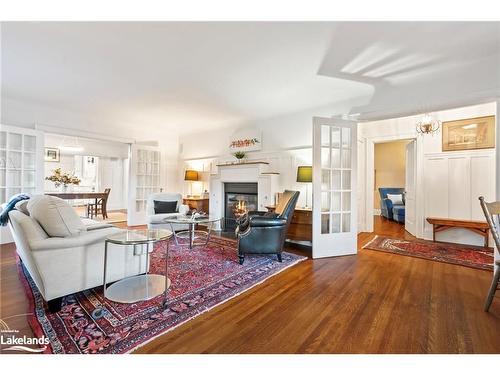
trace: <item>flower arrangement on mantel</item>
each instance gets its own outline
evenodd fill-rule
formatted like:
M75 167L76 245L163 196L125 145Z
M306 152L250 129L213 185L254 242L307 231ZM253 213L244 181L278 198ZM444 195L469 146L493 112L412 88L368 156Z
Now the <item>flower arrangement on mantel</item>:
M79 178L72 174L66 172L62 172L61 168L56 168L51 176L46 177L45 180L51 181L54 182L55 187L57 188L62 185L65 189L68 185L79 185L81 181Z
M246 155L245 152L241 151L238 151L233 154L240 163L242 162Z

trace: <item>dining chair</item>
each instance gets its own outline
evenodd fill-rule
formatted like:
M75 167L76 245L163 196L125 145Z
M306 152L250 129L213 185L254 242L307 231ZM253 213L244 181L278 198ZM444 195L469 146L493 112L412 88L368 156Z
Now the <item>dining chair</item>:
M96 216L100 213L102 214L104 220L108 218L107 211L107 203L109 195L111 190L110 188L106 188L104 191L105 195L103 198L98 199L95 203L91 203L87 204L87 216L91 218L95 217Z
M487 222L490 228L495 244L496 251L500 253L500 238L497 227L500 223L500 201L492 202L489 203L485 201L483 196L478 198ZM500 278L500 260L495 260L495 269L493 279L485 302L484 307L484 311L488 311L491 305L497 289L498 289Z

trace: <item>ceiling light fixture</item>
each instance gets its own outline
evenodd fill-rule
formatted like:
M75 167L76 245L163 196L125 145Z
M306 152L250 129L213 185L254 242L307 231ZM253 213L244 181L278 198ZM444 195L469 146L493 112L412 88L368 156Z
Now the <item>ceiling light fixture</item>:
M432 135L439 131L442 122L436 119L432 116L427 113L423 115L423 116L416 124L416 129L417 133L425 135L426 134L432 134Z

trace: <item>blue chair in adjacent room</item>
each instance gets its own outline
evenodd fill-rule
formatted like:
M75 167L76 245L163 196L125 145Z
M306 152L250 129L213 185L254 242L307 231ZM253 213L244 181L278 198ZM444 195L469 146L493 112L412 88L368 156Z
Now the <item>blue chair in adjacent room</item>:
M405 207L404 196L405 188L379 188L380 200L381 215L386 218L401 223L405 223ZM388 194L391 195L401 195L402 199L398 202L394 202L388 198Z

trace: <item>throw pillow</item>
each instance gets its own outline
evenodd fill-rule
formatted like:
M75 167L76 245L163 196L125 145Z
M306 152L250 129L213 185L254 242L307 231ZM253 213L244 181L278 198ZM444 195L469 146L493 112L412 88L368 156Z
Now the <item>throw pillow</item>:
M15 209L19 211L24 214L29 216L30 215L28 210L27 207L29 200L23 200L18 202L17 202L15 206Z
M176 201L156 201L155 199L154 204L154 208L155 214L163 214L174 213L178 212L177 210L177 206L178 202Z
M28 202L27 208L31 217L36 220L50 237L67 237L80 234L80 232L86 231L85 225L76 212L67 202L60 198L46 195L38 195L32 197Z
M387 194L387 198L391 200L393 205L403 205L403 195L401 194Z

